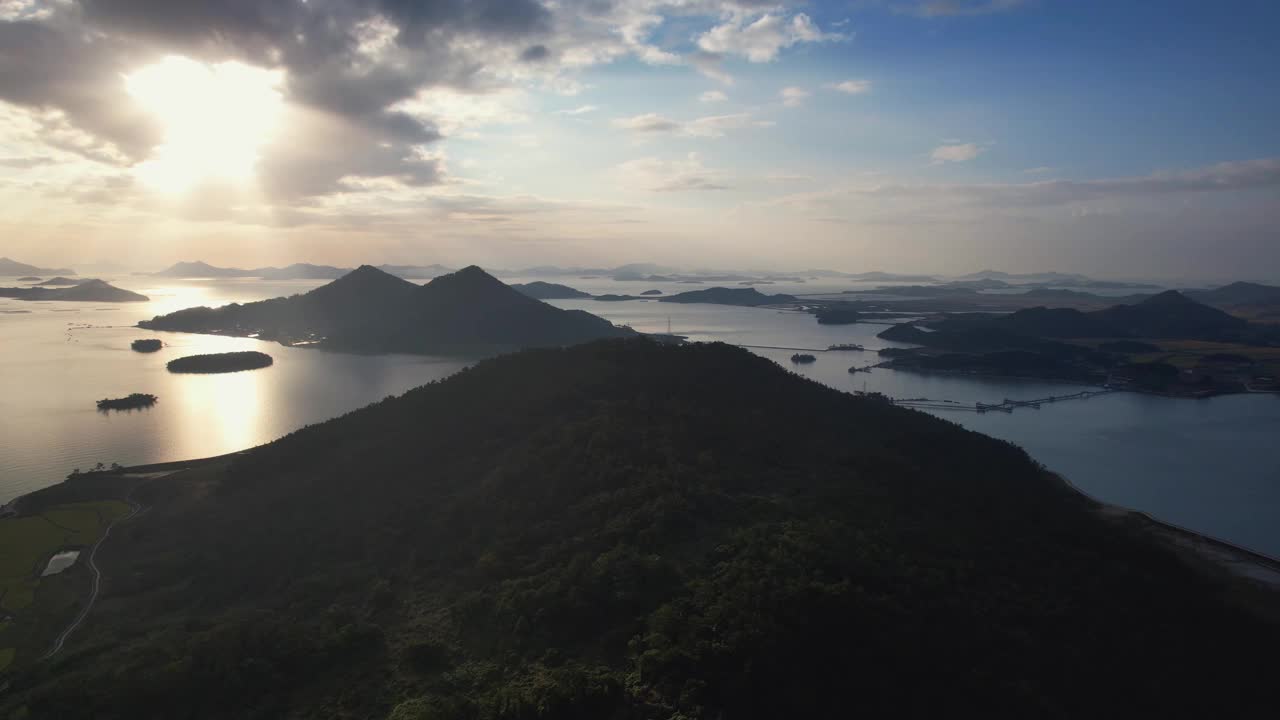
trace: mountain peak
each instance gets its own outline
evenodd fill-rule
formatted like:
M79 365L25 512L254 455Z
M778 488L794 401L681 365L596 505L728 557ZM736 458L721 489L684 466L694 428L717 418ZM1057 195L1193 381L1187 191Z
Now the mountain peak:
M459 277L494 277L476 265L469 265L450 274Z
M509 289L505 284L476 265L470 265L454 272L438 276L424 286L435 290L448 289L456 290L469 289L494 289L498 288Z
M1155 306L1156 305L1193 305L1200 304L1176 290L1168 290L1163 292L1156 294L1142 301L1141 305Z
M356 303L362 306L370 302L394 301L407 296L417 289L417 285L368 265L362 265L356 269L306 294L325 302Z
M376 267L367 264L363 264L345 275L344 278L359 277L394 277L394 276Z

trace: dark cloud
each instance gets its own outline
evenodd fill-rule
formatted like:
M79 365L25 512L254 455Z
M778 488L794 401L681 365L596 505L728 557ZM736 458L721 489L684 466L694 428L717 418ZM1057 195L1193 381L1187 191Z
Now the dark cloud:
M551 15L537 0L219 0L211 2L183 2L172 0L79 0L86 20L113 30L142 34L173 43L226 45L254 53L272 47L299 61L312 56L307 47L315 47L323 55L350 48L355 40L352 29L358 21L381 15L397 27L397 42L411 48L427 42L430 34L439 31L499 38L516 38L548 30Z
M435 131L421 126L412 141L388 143L385 139L391 134L374 122L355 124L340 116L306 108L291 109L282 124L291 130L273 144L272 151L260 160L259 173L263 188L271 198L285 202L296 202L306 197L331 193L350 188L350 181L384 178L412 186L432 185L442 181L445 169L439 159L422 154L417 148L440 137ZM396 117L393 113L378 117Z
M534 45L525 49L520 55L521 60L527 62L540 62L549 58L550 52L545 45Z
M441 182L444 167L426 151L441 135L436 125L416 112L401 109L426 89L441 87L481 93L504 85L515 62L527 65L514 75L552 77L560 70L552 60L570 52L590 63L604 63L632 53L648 62L680 62L678 57L650 43L647 36L667 15L720 17L729 12L753 12L792 3L773 0L526 0L67 0L48 4L39 20L0 22L0 100L30 109L43 143L125 167L148 159L163 139L162 130L127 97L122 76L170 54L211 62L237 61L285 71L282 90L289 116L285 132L263 149L258 169L271 196L303 202L305 197L340 191L353 179L388 178L411 186ZM708 74L732 81L716 67L718 58L702 52L691 62ZM637 129L659 133L660 126Z
M551 30L549 11L537 0L220 0L216 2L181 2L174 0L81 0L57 7L50 16L38 21L0 22L0 99L35 111L44 141L94 158L127 164L143 160L162 139L161 130L126 97L121 76L166 54L178 54L211 62L233 60L286 70L285 100L306 107L304 126L289 126L288 142L274 142L261 162L270 187L287 197L339 190L344 177L390 177L410 185L438 182L442 173L438 162L422 160L422 147L441 138L433 124L392 108L425 88L441 85L475 90L493 50L507 47L512 58L523 48L527 60L544 59L550 51L537 40ZM381 34L371 49L370 36Z
M160 138L160 130L150 118L122 99L123 86L119 77L138 59L128 48L107 38L78 35L34 21L0 22L0 100L41 111L37 116L52 144L102 161L112 156L104 141L134 160L143 157ZM78 129L94 137L72 138L71 129ZM92 147L98 152L84 152Z

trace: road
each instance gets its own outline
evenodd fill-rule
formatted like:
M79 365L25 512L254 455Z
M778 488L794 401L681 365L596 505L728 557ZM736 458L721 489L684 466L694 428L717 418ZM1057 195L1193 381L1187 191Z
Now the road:
M59 635L51 648L40 660L46 660L60 652L68 638L87 618L99 594L101 586L102 573L96 564L96 554L109 537L112 530L117 524L124 522L136 516L142 511L142 507L131 499L126 499L132 509L129 513L116 519L109 524L101 537L94 545L89 555L87 564L92 574L92 581L91 592L85 605L70 625Z

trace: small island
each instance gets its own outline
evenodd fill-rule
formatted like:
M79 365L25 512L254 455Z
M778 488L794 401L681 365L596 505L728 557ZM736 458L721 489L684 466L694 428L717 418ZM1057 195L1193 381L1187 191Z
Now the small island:
M830 306L819 309L814 313L819 324L832 325L841 325L854 324L858 322L860 317L859 313L855 310L836 306Z
M813 354L797 353L791 356L791 362L798 364L806 364L816 362L816 358Z
M151 394L141 393L133 393L124 398L104 399L97 401L97 407L100 411L117 410L128 410L145 408L153 406L158 400L157 396Z
M163 346L162 340L157 339L138 339L131 342L131 349L136 352L147 353L158 352Z
M664 293L660 290L656 289L652 289L644 291L640 294L643 296L650 296L661 295Z
M273 358L269 355L255 351L208 354L189 356L170 361L166 366L169 371L175 373L191 373L206 374L235 372L263 368L273 365Z

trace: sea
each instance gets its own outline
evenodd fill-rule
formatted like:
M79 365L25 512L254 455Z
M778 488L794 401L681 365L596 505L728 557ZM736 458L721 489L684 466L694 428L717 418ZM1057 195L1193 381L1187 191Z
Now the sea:
M115 463L131 465L213 456L246 449L457 372L475 359L405 355L366 356L284 346L255 339L144 331L134 327L139 320L197 305L217 306L306 292L324 281L271 282L254 279L174 280L148 276L104 277L115 285L148 295L150 302L121 304L0 301L0 503L62 480L70 471ZM1145 512L1154 517L1273 556L1280 551L1280 395L1254 394L1191 400L1119 392L1017 409L1012 412L974 412L975 404L1069 395L1086 388L1058 383L915 373L880 369L850 374L849 368L875 364L877 349L895 345L875 337L885 325L823 326L807 313L717 305L662 303L655 299L614 302L581 299L550 301L558 307L582 309L643 332L673 332L696 342L723 342L743 346L793 372L845 392L875 392L928 405L926 411L964 427L1021 445L1031 456L1098 500ZM267 352L276 359L271 368L223 375L173 375L165 370L165 362L189 354L253 349ZM551 280L595 294L672 293L733 283L618 281L606 277L502 278L508 282ZM760 292L819 297L883 285L832 278L808 278L755 286ZM159 403L145 410L99 412L95 400L135 392L155 394ZM160 337L166 347L151 355L132 352L130 342L141 337ZM816 362L798 365L789 358L799 352L814 354ZM826 351L830 345L861 344L867 351ZM0 286L20 285L14 278L0 278Z

